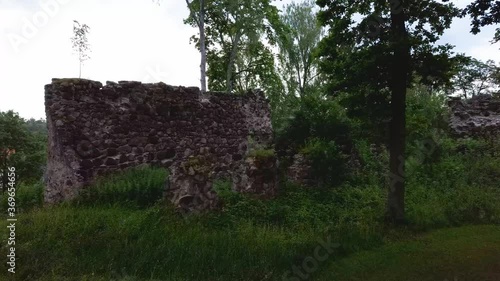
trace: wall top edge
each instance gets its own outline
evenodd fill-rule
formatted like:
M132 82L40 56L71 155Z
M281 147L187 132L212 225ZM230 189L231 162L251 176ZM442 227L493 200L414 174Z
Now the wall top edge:
M52 82L45 85L45 89L57 89L72 88L77 85L79 89L92 89L92 88L101 90L110 89L144 88L145 89L162 89L171 92L179 92L202 95L199 87L190 86L176 86L165 84L164 82L152 83L145 83L138 81L134 81L122 80L117 82L111 81L106 81L105 85L98 81L79 78L52 78ZM260 96L265 99L264 92L260 89L255 89L242 93L231 93L215 91L209 91L204 94L207 95L221 95L238 97L245 96Z

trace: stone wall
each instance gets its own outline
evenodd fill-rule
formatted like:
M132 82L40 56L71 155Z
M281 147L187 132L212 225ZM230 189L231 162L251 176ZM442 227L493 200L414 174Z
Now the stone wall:
M491 95L479 95L470 99L462 100L459 98L451 98L448 103L449 107L451 108L452 114L450 121L450 127L454 135L458 137L469 137L495 135L500 134L500 99L492 97Z
M238 177L234 173L248 170L249 141L263 147L272 147L272 133L269 105L262 92L257 91L241 95L230 95L222 93L208 93L202 96L196 87L173 87L163 83L147 84L132 81L108 82L103 86L100 82L82 79L53 79L51 84L45 85L45 103L49 135L49 145L47 169L48 180L45 192L45 200L48 204L73 198L98 175L104 174L144 164L162 166L171 170L174 181L167 184L171 198L174 202L191 194L181 196L171 190L178 190L182 193L211 192L211 182L218 177ZM252 189L237 183L232 188L237 191L273 195L275 186L256 187ZM209 159L203 169L209 169L205 179L194 169L186 168L186 163L197 162L199 157ZM189 184L201 180L199 185ZM203 189L193 191L188 188Z

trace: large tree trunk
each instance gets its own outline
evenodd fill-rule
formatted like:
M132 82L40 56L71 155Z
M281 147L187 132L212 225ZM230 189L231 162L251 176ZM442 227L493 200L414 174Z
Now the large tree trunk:
M391 94L391 105L392 117L390 131L390 183L388 195L387 214L387 221L397 225L405 223L405 128L405 122L406 94L407 78L409 70L410 54L407 31L405 25L404 1L400 0L400 7L393 7L391 15L391 23L392 43L394 52L392 69ZM394 1L389 1L390 5Z
M199 23L200 41L201 63L200 67L201 77L201 92L204 93L207 91L206 82L206 55L205 34L205 26L204 28L205 13L204 0L200 0L200 6Z

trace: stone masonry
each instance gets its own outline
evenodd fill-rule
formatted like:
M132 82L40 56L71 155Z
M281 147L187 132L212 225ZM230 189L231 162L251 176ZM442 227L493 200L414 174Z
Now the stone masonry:
M492 97L491 95L479 95L466 100L462 100L457 97L451 98L448 102L449 107L451 108L452 114L450 121L450 126L453 134L458 137L472 137L481 136L496 135L500 133L500 99Z
M197 197L210 198L203 203L210 209L217 204L211 185L216 178L238 179L233 185L233 191L252 193L264 196L270 196L275 193L275 181L263 181L263 174L270 173L266 179L275 179L276 162L275 157L263 166L268 172L258 171L259 167L248 167L253 160L248 155L250 142L265 148L272 148L272 131L269 105L262 92L256 91L240 95L233 95L212 92L202 96L198 88L169 86L163 83L147 84L133 81L107 82L105 86L96 81L81 79L53 79L51 84L45 85L45 103L49 136L47 172L48 180L45 192L45 202L52 203L72 199L97 176L145 164L168 168L171 173L166 192L173 203L179 206L187 204Z

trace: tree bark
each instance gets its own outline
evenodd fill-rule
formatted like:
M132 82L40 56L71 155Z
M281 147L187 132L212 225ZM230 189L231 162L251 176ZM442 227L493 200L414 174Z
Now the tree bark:
M391 89L391 105L392 117L390 131L390 176L390 183L388 195L386 220L392 224L399 225L405 223L405 128L406 120L405 115L407 78L409 70L410 56L410 50L407 31L405 25L406 19L404 9L404 0L399 0L400 7L393 7L391 14L391 24L392 42L394 53L393 59ZM394 1L389 1L390 4Z
M201 92L204 93L207 91L206 82L206 55L205 34L205 29L204 25L205 15L204 0L200 0L200 6L199 23L200 41L201 63L200 67L201 83Z
M235 38L231 47L231 51L228 64L226 76L226 81L227 93L231 93L233 89L232 78L232 74L234 62L236 58L236 55L239 42L241 36L241 32L242 31L238 30L235 36Z
M204 23L205 19L205 0L200 0L200 8L198 16L194 11L192 7L193 2L189 2L189 0L185 0L187 5L190 12L197 24L199 29L200 37L200 52L201 56L200 71L200 78L201 92L204 93L206 92L206 60L207 62L206 56L205 33L205 27Z

